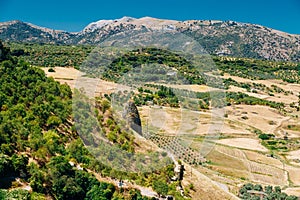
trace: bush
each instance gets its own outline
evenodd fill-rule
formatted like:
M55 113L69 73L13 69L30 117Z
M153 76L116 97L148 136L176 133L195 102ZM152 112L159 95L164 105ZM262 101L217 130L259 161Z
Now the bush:
M264 192L266 193L266 197L265 195L264 199L274 199L291 200L295 200L299 199L295 196L289 196L286 194L281 192L281 188L279 186L275 186L274 191L272 186L267 186L263 189L264 188L260 185L259 184L255 185L254 185L250 183L243 185L243 186L240 190L240 195L241 199L248 200L252 200L256 199L259 200L260 198L254 194L248 193L249 190L254 190Z
M50 68L49 67L48 72L54 72L56 71L52 68Z
M263 134L265 133L261 134L260 133L259 138L263 140L268 140L273 137L275 136L272 134Z

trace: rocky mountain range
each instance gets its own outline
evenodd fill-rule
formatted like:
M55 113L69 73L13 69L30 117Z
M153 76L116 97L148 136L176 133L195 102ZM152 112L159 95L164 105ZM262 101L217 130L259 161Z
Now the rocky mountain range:
M41 27L28 23L20 21L12 21L0 23L0 39L4 41L42 43L65 44L75 45L78 44L86 44L97 45L107 38L115 34L130 30L148 30L149 32L157 30L177 31L195 39L205 50L211 54L239 57L257 58L260 59L292 61L300 62L300 35L291 34L283 32L259 25L229 21L201 20L192 20L182 21L158 19L149 17L138 18L124 17L120 19L110 20L102 20L91 23L79 32L72 32L60 31Z

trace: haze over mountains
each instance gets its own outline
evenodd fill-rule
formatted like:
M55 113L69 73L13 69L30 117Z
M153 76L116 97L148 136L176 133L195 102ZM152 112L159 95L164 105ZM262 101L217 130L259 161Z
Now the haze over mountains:
M137 31L144 30L151 32L157 30L178 31L197 40L203 46L205 50L211 54L223 55L274 60L296 61L300 61L300 35L290 34L259 25L229 21L199 20L194 20L182 21L158 19L149 17L145 17L137 19L130 17L124 17L120 19L110 20L102 20L91 23L79 32L72 32L60 31L41 27L28 23L16 20L7 22L0 23L0 39L5 41L22 42L55 43L53 44L88 44L95 45L100 43L104 40L112 35L120 33L129 30Z

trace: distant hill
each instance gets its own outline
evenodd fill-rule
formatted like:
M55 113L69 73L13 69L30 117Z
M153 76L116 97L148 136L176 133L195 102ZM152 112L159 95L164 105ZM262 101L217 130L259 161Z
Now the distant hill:
M94 45L98 44L110 36L128 30L140 30L144 29L149 30L175 30L180 32L195 39L203 46L205 50L211 54L263 59L272 60L300 61L300 35L291 34L283 32L259 25L253 24L230 21L198 20L179 21L159 19L149 17L145 17L137 19L130 17L124 17L120 19L110 20L102 20L91 23L81 31L74 33L49 29L32 25L32 24L19 21L13 21L0 23L0 39L7 41L11 41L62 44L89 44Z

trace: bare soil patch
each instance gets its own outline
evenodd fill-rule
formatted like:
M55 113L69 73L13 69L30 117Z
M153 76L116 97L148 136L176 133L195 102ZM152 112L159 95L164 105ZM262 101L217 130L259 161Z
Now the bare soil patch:
M300 92L300 85L298 84L289 83L274 79L266 80L252 80L226 74L222 77L225 78L231 78L236 81L242 83L259 83L265 85L270 88L274 85L285 90L285 91L292 92L294 93L292 94L285 95L284 93L277 93L276 92L274 96L271 96L264 92L261 94L251 93L247 92L247 94L251 96L255 96L259 98L262 98L267 100L279 102L283 102L288 104L293 102L297 102L298 98L297 96ZM230 90L233 91L238 91L242 92L246 90L242 88L238 89L236 88L238 87L231 86Z
M48 72L49 68L45 67L43 68L42 68L48 77L52 77L57 81L63 84L65 83L67 84L73 89L75 85L82 84L85 88L89 88L93 91L90 91L96 94L96 95L109 94L115 91L120 90L120 88L127 88L122 85L107 81L96 78L83 77L84 73L80 72L80 71L73 68L62 67L58 67L52 68L56 71L54 72ZM75 81L77 81L80 80L80 83Z
M291 187L293 188L288 188L282 191L283 192L284 192L289 195L291 195L300 196L300 187Z
M300 186L300 167L296 167L288 165L286 165L285 168L288 172L289 173L289 177L292 182L295 186Z
M252 150L266 152L269 150L265 148L265 147L261 145L257 139L245 138L231 138L227 139L222 139L217 141L217 143L230 146L239 148Z
M227 191L222 187L214 181L213 181L205 175L194 169L191 169L191 166L185 164L185 169L186 169L184 178L183 183L182 183L184 187L188 187L190 183L193 183L195 189L191 191L191 195L192 199L207 200L223 199L225 200L238 199L237 197Z
M300 149L298 150L289 152L287 156L286 157L291 160L298 159L300 160Z
M260 152L250 151L246 150L242 152L244 152L248 160L260 163L265 164L272 166L274 166L278 168L282 168L283 166L282 162L278 159L268 156L270 154L263 154Z
M238 106L233 106L227 107L228 119L236 122L237 123L242 123L250 127L253 127L258 129L264 132L264 133L273 134L277 127L285 120L289 119L289 117L286 117L282 115L275 109L266 106L254 105L236 105Z
M183 109L154 106L141 106L139 110L142 121L143 126L148 125L149 130L155 130L160 133L172 135L185 135L185 134L197 136L204 135L208 134L214 128L225 135L250 135L252 134L249 130L247 125L223 118L221 118L217 121L213 121L211 115L211 111L204 112L192 111Z

